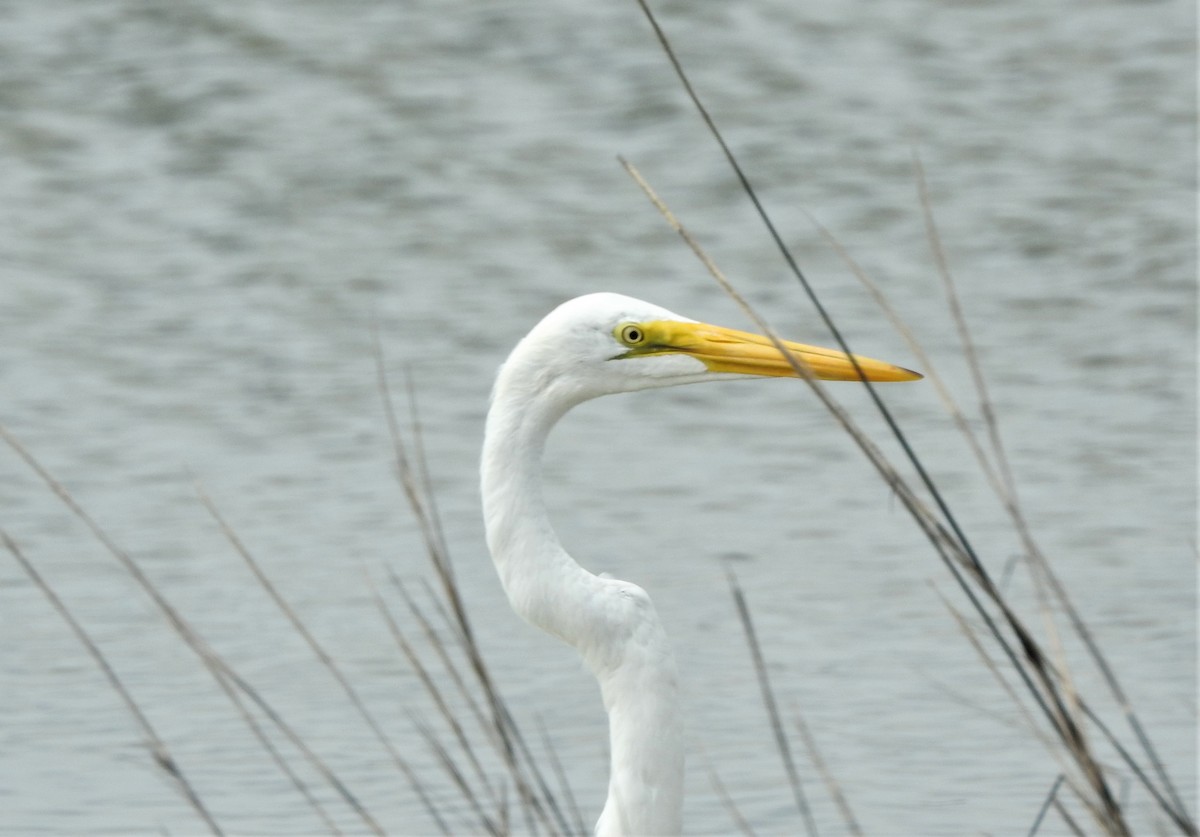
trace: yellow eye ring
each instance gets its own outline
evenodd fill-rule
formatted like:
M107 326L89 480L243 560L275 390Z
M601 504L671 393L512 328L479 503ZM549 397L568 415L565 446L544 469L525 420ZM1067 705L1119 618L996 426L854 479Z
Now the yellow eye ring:
M617 336L620 341L626 345L632 347L640 345L646 341L646 333L644 328L636 324L626 324L618 328L617 332Z

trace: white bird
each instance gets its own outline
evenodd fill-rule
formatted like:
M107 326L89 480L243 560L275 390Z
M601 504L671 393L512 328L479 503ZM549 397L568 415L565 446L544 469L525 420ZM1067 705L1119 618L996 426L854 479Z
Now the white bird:
M648 593L630 582L595 575L576 563L561 545L549 521L542 494L541 461L546 439L554 423L576 404L603 395L728 378L730 374L797 377L794 368L767 337L696 322L646 302L609 292L571 299L551 312L518 343L498 372L487 417L481 469L481 488L488 546L511 607L525 620L574 646L599 684L609 723L611 757L608 796L594 831L598 835L678 834L681 829L684 768L684 746L676 671L669 643ZM848 356L842 352L785 342L820 380L860 380ZM920 374L876 360L855 356L864 375L873 382L920 379Z

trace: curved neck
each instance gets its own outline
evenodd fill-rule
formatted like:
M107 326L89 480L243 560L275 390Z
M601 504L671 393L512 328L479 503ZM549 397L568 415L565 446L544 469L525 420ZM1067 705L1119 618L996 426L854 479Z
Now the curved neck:
M608 798L596 828L596 834L667 834L680 832L683 776L683 739L675 666L668 641L648 595L635 584L596 576L579 566L563 549L549 522L541 491L541 458L550 429L572 404L562 404L520 385L519 375L508 365L498 379L487 421L481 469L482 498L488 546L511 606L524 619L575 647L599 683L609 720L611 762Z

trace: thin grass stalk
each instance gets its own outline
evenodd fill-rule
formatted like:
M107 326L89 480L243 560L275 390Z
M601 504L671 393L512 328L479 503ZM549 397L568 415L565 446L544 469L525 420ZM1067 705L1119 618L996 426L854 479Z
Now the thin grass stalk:
M1067 597L1065 591L1035 542L1022 510L1019 497L999 428L999 424L978 354L968 326L934 215L923 164L914 147L913 163L922 215L937 268L945 290L949 310L953 319L978 398L980 410L1005 489L1002 499L1039 571L1034 573L1035 588L1045 615L1047 634L1059 650L1060 668L1069 703L1075 701L1075 692L1056 627L1044 598L1044 590L1047 585L1062 592L1058 598L1068 612L1077 634L1081 637L1125 714L1172 801L1176 810L1186 818L1185 809L1156 752L1127 700L1114 673Z
M1040 646L997 589L975 555L961 537L946 530L928 511L882 454L816 380L807 365L787 351L773 331L736 291L707 255L632 165L622 159L622 164L676 231L694 251L718 282L768 336L776 347L852 437L918 523L959 585L1021 676L1027 688L1069 751L1076 755L1082 769L1100 800L1105 821L1100 826L1114 835L1128 834L1128 828L1094 756L1089 751L1081 731L1067 711ZM1021 647L1023 657L1029 667L1028 671L950 558L951 554L957 555L974 580L998 609ZM930 480L926 484L942 510L946 506ZM928 481L928 475L918 465L918 472ZM957 525L951 520L952 528L957 531Z
M411 511L415 518L427 553L440 577L453 576L453 570L446 559L444 543L438 536L441 528L432 521L427 497L422 493L420 485L414 477L414 472L392 403L390 389L385 370L382 343L376 326L373 330L373 336L378 388L393 451L395 471Z
M707 774L712 788L736 827L745 837L755 837L755 832L750 824L742 814L735 801L730 794L715 768L706 750L701 746L702 753Z
M1005 486L997 475L967 421L965 415L949 392L936 368L915 336L875 284L832 234L815 220L811 219L827 242L831 244L881 308L926 368L926 372L958 428L966 440L997 495L1007 508L1011 509ZM1048 617L1048 610L1040 586L1036 586L1042 611ZM1073 700L1075 693L1067 681L1063 680L1069 700ZM1057 648L1061 648L1051 620L1051 636ZM1018 525L1028 533L1021 520ZM1001 595L1001 588L997 587L997 593ZM998 455L1004 455L1001 448Z
M832 773L822 755L815 738L797 705L793 701L792 710L794 723L800 735L810 760L825 784L828 792L838 810L849 833L860 837L863 833L843 792L840 784Z
M1002 690L1019 710L1025 722L1024 727L1036 737L1056 759L1061 756L1053 742L1038 725L1026 706L1004 676L995 662L982 645L974 629L966 618L941 592L937 587L931 584L936 594L980 660L992 675ZM989 712L983 707L977 707L978 711Z
M368 579L376 606L384 620L394 640L417 675L427 694L432 698L439 713L448 724L461 750L468 760L476 777L486 792L491 804L499 807L499 800L461 725L446 700L444 695L405 636L383 600L373 582Z
M41 575L6 531L0 528L0 539L26 574L67 624L75 636L92 658L132 715L148 739L155 763L169 775L183 795L213 834L219 837L224 833L171 753L166 744L100 649L50 585Z
M1052 590L1064 608L1073 627L1082 640L1096 663L1125 718L1147 756L1156 775L1174 804L1166 807L1166 813L1186 834L1195 835L1199 833L1166 769L1125 692L1091 632L1078 613L1057 576L1049 569L1049 565L1039 551L1035 550L1038 561ZM1095 717L1085 709L1085 713L1095 721Z
M574 793L558 756L556 748L540 715L536 715L535 720L544 751L551 764L551 771L558 784L559 792L565 800L575 828L575 834L586 835L590 832L585 824Z
M275 752L264 735L238 701L231 685L235 685L253 701L289 739L342 797L372 832L382 835L383 830L368 811L331 770L266 701L217 654L172 605L131 556L117 545L107 533L75 499L72 494L1 424L0 436L60 500L76 518L82 522L109 553L134 579L164 616L171 627L200 659L219 686L239 710L253 732L270 754ZM296 782L295 774L285 771Z
M945 287L951 313L956 325L980 403L980 408L1007 491L1005 499L1012 518L1042 576L1066 612L1074 630L1081 639L1117 702L1173 804L1173 819L1188 833L1197 834L1196 826L1187 815L1185 806L1121 685L1117 676L1044 555L1036 543L1024 515L999 428L999 424L987 386L985 376L967 324L934 215L923 164L914 149L914 166L924 221L939 273Z
M977 564L980 574L986 574L953 516L901 430L871 383L862 372L847 342L820 300L782 238L737 159L694 89L665 33L645 0L637 0L684 89L725 157L741 187L753 206L790 270L798 280L810 301L843 352L849 355L856 372L879 412L934 499L966 555ZM804 377L812 383L811 373Z
M1094 804L1070 774L1072 766L1060 748L1054 746L1053 742L1037 725L1024 703L1019 698L994 661L984 648L975 631L962 613L935 587L935 592L983 664L993 676L997 683L1018 708L1030 732L1046 748L1047 752L1058 764L1069 787L1085 806L1091 808Z
M332 834L339 835L343 833L310 788L280 751L270 736L244 702L242 692L254 700L260 700L246 684L235 682L235 676L223 670L209 668L223 692L234 706L238 714L275 765ZM298 736L279 719L273 718L273 710L264 712L294 745ZM334 778L333 784L336 790L341 781ZM306 745L301 741L301 746L297 747L303 753Z
M810 220L867 290L917 357L927 377L931 381L960 432L967 441L995 494L1013 521L1024 548L1037 578L1049 586L1066 613L1074 631L1081 638L1100 671L1170 798L1164 796L1107 727L1084 702L1081 710L1104 734L1106 738L1180 830L1187 834L1196 834L1195 828L1164 767L1105 657L1034 538L1020 507L1008 493L957 403L948 390L934 363L903 319L899 315L876 284L830 232L810 215ZM1041 585L1034 585L1040 595ZM931 234L937 235L935 226Z
M263 697L259 692L233 671L226 669L225 673L242 692L246 694L299 751L368 827L372 831L380 835L385 833L380 825L334 771L327 765Z
M513 739L519 755L536 784L540 797L536 797L540 806L554 818L552 825L547 819L547 826L551 833L564 834L572 833L568 822L534 756L523 733L518 728L515 720L505 702L501 701L500 706L503 721L508 729L514 731Z
M393 406L389 383L387 378L382 344L377 325L373 329L373 341L376 364L377 382L393 452L395 471L424 542L427 554L442 585L443 591L450 603L465 641L464 648L476 677L480 682L492 708L495 727L504 745L503 755L524 802L523 809L527 806L538 807L528 786L517 767L512 744L502 723L494 689L485 665L475 646L466 611L459 597L453 574L453 569L444 548L444 541L439 537L440 527L431 520L431 513L414 472Z
M954 532L963 553L976 567L978 573L984 581L989 581L987 574L947 505L884 403L859 367L846 341L821 302L783 240L744 171L691 84L668 39L645 0L637 0L681 83L719 147L789 268L798 280L829 330L843 351L850 355L855 369L880 413L933 498L944 518ZM802 375L811 385L813 381L811 373Z
M1046 678L1042 655L1036 643L995 590L990 578L943 497L874 387L858 369L867 392L931 496L958 543L965 558L973 564L977 580L1001 610L1010 628L1017 636L1045 693L1045 698L1051 702L1066 745L1071 751L1081 755L1081 764L1102 803L1106 821L1100 825L1116 834L1127 834L1128 827L1112 793L1087 746L1086 738L1069 713L1053 683ZM677 76L730 165L784 259L843 351L852 356L850 347L828 314L782 239L749 180L692 86L669 42L645 0L638 0ZM811 375L804 375L805 379L812 385Z
M262 696L207 645L194 645L195 638L184 637L185 642L199 655L219 686L233 704L248 727L282 772L333 832L342 833L325 812L323 807L275 746L268 735L242 701L239 692L249 698L357 815L371 831L383 837L383 829L365 807L325 762L308 745L304 740Z
M1062 819L1067 826L1076 837L1087 837L1086 833L1074 819L1060 799L1056 797L1052 802L1052 806Z
M198 480L194 486L201 502L212 517L227 540L247 565L259 583L284 616L305 642L318 660L327 670L341 688L380 744L413 787L422 804L445 832L444 824L439 821L434 807L418 777L390 740L379 723L331 655L317 639L267 575L259 563L204 489Z
M693 87L665 33L645 0L637 0L684 89L728 162L738 181L782 256L841 349L851 357L851 361L869 396L936 504L943 518L952 531L959 551L973 565L983 584L990 584L990 579L941 494L873 385L863 374L847 342L823 305L782 238L744 171ZM762 328L766 326L742 298L732 290L727 281L720 277L721 285ZM665 207L639 175L632 174L664 212ZM810 371L806 369L801 375L816 392L820 389ZM776 336L768 330L769 335L786 358L791 354L783 350ZM715 267L706 256L701 256L712 271ZM794 359L791 364L798 370L807 364L797 364ZM696 245L693 249L699 256L702 251ZM672 223L678 232L682 232L676 221ZM831 399L821 397L828 407ZM632 168L622 160L628 171Z
M445 547L446 539L437 502L437 495L434 489L423 437L423 423L421 422L416 388L410 371L405 369L404 379L406 399L409 407L409 424L413 437L413 458L415 462L416 483L420 486L421 493L426 499L430 514L430 521L434 529L434 536L439 543L443 544L444 553L447 557L447 568L453 574L453 565L448 559L449 554Z
M733 572L727 570L727 577L751 655L764 705L766 709L778 751L781 757L793 796L809 835L816 837L818 830L804 792L802 783L794 762L771 686L766 666L744 595Z
M453 638L454 642L465 657L469 655L468 643L469 639L456 619L447 608L444 602L427 577L421 576L417 581L427 601L434 608L441 625ZM409 593L405 584L389 566L389 576L394 585L409 604L410 610L414 609L420 613L420 609L415 603L415 598ZM434 625L432 619L426 618L424 623L431 639L435 637L438 629Z
M955 282L934 216L924 166L914 146L912 157L922 215L937 270L943 284L948 306L978 398L980 411L1007 496L1016 504L1018 496L1016 486L1002 440L994 407L970 329L967 324Z
M501 780L500 791L501 806L500 811L500 821L505 834L511 834L511 818L510 813L511 809L507 784Z
M392 574L392 580L423 628L430 643L442 658L443 664L458 686L460 693L465 698L481 729L492 743L497 755L505 759L504 744L494 718L486 720L469 690L465 686L457 669L447 652L445 645L437 636L432 624L412 598L403 584ZM560 832L566 834L573 832L553 792L546 781L521 731L502 697L497 693L501 712L500 721L508 726L509 739L514 745L519 768L527 769L541 797L556 819ZM440 599L422 578L427 595L445 625L463 645L463 651L467 654L466 640L451 614L446 611Z
M990 578L945 500L874 387L861 372L848 344L824 307L786 245L741 166L692 86L665 34L644 0L637 0L686 92L722 151L742 187L786 262L842 350L848 354L870 397L933 499L964 555L971 563L980 584L1001 609L1010 627L1018 636L1024 649L1036 652L1030 660L1054 709L1068 745L1072 750L1090 755L1081 732L1072 719L1052 683L1045 679L1040 650L1000 597L996 596ZM1111 792L1098 768L1084 766L1104 804L1107 816L1113 820L1120 834L1128 832ZM811 373L804 378L813 386Z
M806 363L788 351L774 331L745 300L632 164L621 158L622 164L675 231L682 237L722 288L769 338L788 361L797 375L805 381L824 406L856 443L924 533L964 594L981 617L1024 681L1030 693L1057 732L1064 736L1058 716L1033 681L1028 670L962 573L966 571L983 586L975 566L963 552L961 543L941 525L932 512L918 497L881 452L814 376ZM1024 637L1018 636L1023 646L1036 645L1026 632ZM995 601L995 586L985 586L983 592ZM996 602L1003 612L1007 605L1001 600ZM1008 611L1014 622L1016 617Z
M1012 483L1007 461L1001 462L1005 482L996 472L969 424L964 413L950 393L935 365L911 330L895 310L879 288L827 228L810 215L810 219L825 239L835 250L870 294L917 357L959 431L967 442L997 496L1011 514L1015 510L1009 490ZM1041 586L1035 583L1040 607L1049 624L1050 635L1062 661L1062 671L1066 671L1066 664ZM936 239L936 231L926 205L931 239L935 239L933 248L941 253L940 239ZM1027 548L1031 546L1031 538L1023 520L1016 520L1019 530L1023 533ZM1068 681L1063 681L1071 702L1075 694ZM1004 457L1002 446L993 444L993 449L998 457ZM984 397L988 404L987 413L991 415L990 400ZM927 200L927 194L922 190L922 198ZM1003 583L996 590L1003 591ZM940 262L945 269L943 256Z
M378 385L395 457L396 470L406 497L417 521L444 595L464 640L464 650L475 677L486 695L494 717L494 726L503 743L502 754L522 801L522 811L540 822L550 831L570 832L569 824L556 802L525 741L495 686L473 633L465 604L462 599L444 541L440 539L441 526L433 521L433 512L423 494L423 487L403 440L392 404L384 363L382 344L376 330L375 347ZM530 783L521 767L522 757L537 790ZM534 831L533 819L526 823Z
M1181 831L1190 835L1195 833L1191 820L1175 811L1168 801L1128 750L1115 735L1108 726L1096 713L1087 702L1080 700L1080 706L1083 713L1094 726L1101 731L1109 745L1113 747L1121 759L1164 812Z
M1028 833L1027 837L1035 837L1045 816L1055 799L1059 789L1064 781L1064 774L1059 774L1048 792Z
M442 619L459 641L473 675L483 691L491 709L491 717L486 719L463 683L445 648L430 623L398 580L392 577L402 592L410 609L422 624L430 641L466 697L480 726L485 732L519 790L520 808L526 819L526 827L536 832L538 822L552 833L570 833L569 825L532 754L524 735L511 714L504 699L487 674L481 651L471 635L467 634L455 615L446 611L440 598L426 585L426 592ZM480 676L481 666L485 676Z
M439 762L477 818L479 823L486 832L497 836L501 833L493 820L483 809L478 796L460 769L454 758L443 744L431 727L410 713L410 720L436 756Z
M1044 734L1037 727L1025 706L1018 698L977 639L965 618L938 590L938 595L985 664L1014 703L1026 718L1030 729L1066 771L1067 766L1058 750L1054 748ZM1095 712L1085 700L1080 699L1079 708L1088 719L1103 735L1108 744L1114 748L1121 760L1152 797L1157 805L1170 817L1172 813L1170 803L1150 779L1145 772L1107 725ZM1083 792L1071 783L1072 790L1083 800ZM1183 831L1183 825L1177 819L1171 819ZM980 706L978 711L987 711ZM943 685L944 691L950 691Z
M430 647L432 647L442 663L443 670L449 675L460 697L464 699L479 728L488 739L497 755L503 758L503 743L494 723L494 719L486 716L468 687L452 657L446 644L437 633L433 625L402 583L389 568L389 575L394 587L399 590L408 608L410 615L416 618ZM426 587L427 595L459 643L464 642L460 632L450 619L449 615L443 608L431 588Z
M986 384L986 380L968 328L934 217L923 165L914 150L914 168L927 236L950 303L950 308L979 398L984 419L1003 481L996 478L974 439L974 434L962 423L959 428L970 440L998 498L1013 522L1034 570L1035 588L1040 593L1043 586L1048 586L1063 608L1076 634L1080 637L1150 762L1170 801L1164 804L1162 795L1154 795L1179 828L1187 834L1196 834L1196 829L1172 781L1121 685L1117 676L1035 539L1024 515L998 428L998 422ZM826 230L817 225L867 287L909 344L923 357L927 356L877 288ZM925 361L940 393L945 392L931 362ZM951 413L960 416L956 406Z
M831 232L812 215L808 214L809 220L828 245L835 251L882 311L915 357L926 378L933 386L946 411L965 440L997 496L1004 499L1004 487L1000 476L982 446L963 411L951 393L936 365L912 330L891 304L878 285L866 272Z
M1036 547L1030 551L1033 561L1063 607L1073 628L1088 650L1139 744L1146 755L1156 776L1163 785L1164 793L1160 793L1143 771L1132 762L1132 757L1086 703L1081 701L1084 715L1100 728L1155 798L1168 816L1183 833L1196 836L1200 832L1188 813L1158 754L1112 669L1091 632L1069 598L1067 592L1041 552Z

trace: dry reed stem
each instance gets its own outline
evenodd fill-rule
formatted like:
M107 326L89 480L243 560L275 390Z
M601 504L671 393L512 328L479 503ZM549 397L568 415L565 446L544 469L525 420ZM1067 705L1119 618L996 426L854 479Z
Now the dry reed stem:
M734 299L791 363L798 376L806 380L822 402L857 443L924 532L945 565L1023 681L1028 692L1066 748L1072 754L1098 798L1098 807L1089 806L1089 810L1099 810L1104 821L1100 825L1108 834L1127 835L1127 825L1078 724L1072 719L1059 688L1063 681L1032 634L980 564L972 551L965 551L956 523L954 535L944 529L880 452L834 400L812 378L805 365L787 352L773 331L730 284L726 278L631 163L621 159L622 164L670 224L708 268L720 286ZM1188 816L1171 805L1116 737L1085 702L1078 702L1083 714L1099 729L1158 804L1184 834L1196 833ZM1021 651L1019 656L960 571L960 567L978 584L982 593L997 607ZM919 470L927 487L936 492L923 468ZM937 504L948 513L943 499Z
M748 645L763 701L771 726L777 749L781 757L793 796L808 833L815 837L818 832L814 818L804 793L803 786L790 751L781 716L774 696L766 666L744 595L732 571L727 570L727 578Z
M965 414L950 391L937 366L911 328L891 304L878 285L844 247L834 235L810 213L806 213L810 221L825 241L838 255L884 314L915 357L926 379L930 382L955 426L966 441L982 471L998 496L1003 497L1004 488L999 475L981 445Z
M1099 826L1113 834L1126 834L1129 828L1089 746L1083 730L1071 710L1078 707L1072 695L1059 693L1065 681L1053 679L1047 659L1036 641L993 584L942 497L872 385L864 380L864 385L953 532L952 544L973 567L973 579L1000 610L1007 625L1021 646L1024 664L1016 655L947 560L945 552L933 537L929 538L965 592L1019 672L1030 693L1087 776L1102 811ZM716 141L781 254L845 353L851 350L825 310L782 239L737 160L690 83L667 38L645 1L638 0L679 80ZM1130 764L1166 812L1185 833L1194 834L1196 830L1181 805L1164 802L1162 795L1146 781L1140 769ZM1127 716L1156 770L1165 777L1165 772L1135 716ZM707 265L711 263L666 210L663 214ZM942 527L922 522L901 491L896 492L927 534ZM637 173L631 172L662 212L665 208ZM794 364L799 375L811 383L811 377ZM1169 794L1176 800L1169 780L1163 780ZM1085 709L1085 715L1096 722L1095 714ZM716 277L723 287L727 286L722 277ZM1128 752L1118 745L1124 759ZM744 301L733 295L745 309Z
M1052 803L1055 799L1058 791L1064 780L1064 774L1059 774L1046 796L1041 807L1038 812L1027 836L1028 837L1035 837L1036 834L1044 818Z
M516 786L527 828L534 833L542 828L552 833L572 833L572 828L493 681L471 628L467 610L456 581L432 497L428 470L420 453L415 459L408 453L392 403L381 342L376 328L374 343L378 385L395 459L396 473L418 525L445 601L449 606L449 614L474 677L487 699L491 712L491 725L500 743L499 751L508 773ZM414 438L419 438L419 429L414 431ZM412 424L419 425L414 414Z
M409 764L400 754L337 663L311 632L292 606L282 595L240 537L224 517L199 480L194 480L195 490L202 504L216 523L225 538L250 569L255 578L292 627L300 636L320 663L330 674L396 766L410 782L427 812L442 826L422 784Z
M558 792L565 799L577 834L585 835L590 831L584 822L575 795L564 770L552 739L539 714L535 719L543 749L551 763L551 770L558 784Z
M707 774L711 785L734 824L741 833L747 837L755 837L755 833L752 827L742 814L735 801L730 794L715 768L707 751L701 743L700 748Z
M1171 802L1168 812L1185 833L1195 834L1197 829L1186 813L1186 809L1158 754L1119 682L1118 678L1035 539L1024 515L1008 459L999 430L999 424L978 355L958 297L957 290L934 215L923 164L914 149L914 164L920 204L929 242L946 292L952 317L956 325L980 403L980 410L986 424L995 457L1003 477L1005 491L999 495L1035 567L1035 588L1040 592L1047 585L1066 613L1074 631L1080 637L1151 763ZM1074 689L1068 675L1065 685L1073 697ZM1057 641L1056 629L1051 620L1051 636ZM1063 657L1063 675L1067 674Z
M411 613L419 622L431 647L435 650L480 727L498 755L504 758L504 744L494 722L485 718L453 662L446 645L437 634L433 626L399 579L391 573L391 580L403 597ZM555 815L559 833L586 833L587 828L577 831L567 823L558 805L557 797L546 783L537 767L537 763L504 702L499 700L504 722L515 732L512 739L516 744L516 754L522 763L528 766L539 792ZM440 599L421 579L422 583L432 604L465 653L466 638L462 634L461 628L444 608ZM576 805L568 789L566 800L572 806ZM558 761L551 749L552 765Z
M243 701L243 693L258 705L260 709L311 762L317 758L288 726L275 713L249 685L232 673L215 670L213 674L225 695L233 704L239 715L276 766L319 818L332 833L339 835L343 833L336 824L308 785L293 768ZM339 793L348 791L335 776L330 783ZM325 765L316 768L320 772Z
M426 692L432 698L439 713L449 724L460 749L470 762L475 776L483 786L492 804L499 808L500 802L495 790L488 778L455 714L450 708L442 691L431 676L411 645L407 640L378 591L372 579L368 575L367 582L371 589L374 602L385 622L394 640L404 655L409 665L416 674Z
M505 758L503 748L505 744L491 719L485 719L449 656L449 652L430 622L399 579L392 574L391 579L408 605L409 610L420 623L432 648L436 651L480 725L500 757ZM557 797L545 781L521 731L504 702L501 698L499 702L504 721L512 732L511 740L516 744L516 756L528 769L539 792L556 819L559 833L577 833L566 823L565 815L558 805ZM426 586L426 594L446 626L455 637L463 652L467 654L466 645L468 641L451 615L446 611L440 598L425 583L425 579L421 579L421 583Z
M788 351L774 331L733 287L713 261L679 221L632 164L622 159L622 164L668 222L702 261L719 284L774 344L840 425L852 438L918 524L963 592L968 598L1027 685L1028 690L1051 724L1065 740L1072 738L1057 704L1058 694L1050 687L1048 697L1035 684L1030 673L961 572L967 572L1002 613L1032 665L1030 666L1045 685L1045 673L1036 643L1015 614L1000 595L974 554L964 549L963 540L945 529L875 445L815 378L804 362ZM925 483L932 489L932 483L925 474Z
M264 732L236 696L238 690L250 698L334 789L372 832L382 835L383 830L369 812L336 775L270 705L211 648L167 599L131 556L117 545L107 533L83 508L63 485L1 424L0 436L58 498L76 518L80 520L123 569L130 574L157 607L172 628L198 657L217 684L233 704L255 737L323 821L332 827L332 822L304 784L279 755Z
M977 396L980 411L1003 485L1002 504L1009 508L1015 524L1022 534L1022 540L1029 544L1033 542L1032 534L1020 510L1020 504L1011 468L1002 440L992 398L961 303L934 215L925 172L919 154L913 147L913 165L926 233L945 292L948 308L955 326ZM1080 721L1078 698L1066 655L1047 597L1045 577L1034 572L1034 588L1048 643L1058 663L1059 680L1065 693L1064 709L1078 729L1084 748L1090 750L1086 740L1086 728Z
M473 811L484 831L493 835L499 835L498 826L484 811L477 795L452 756L432 729L410 710L409 717L414 727L426 742L442 766L444 771Z
M389 575L393 585L400 593L405 602L409 612L417 621L428 644L439 658L443 669L450 677L460 697L464 699L479 728L489 740L497 755L503 758L503 743L491 719L486 717L455 663L445 642L438 636L434 627L400 580L389 570ZM427 594L462 648L463 639L457 627L450 620L449 614L445 612L432 589L426 588ZM388 611L385 615L391 629L396 624ZM394 639L398 633L398 625L393 632Z
M996 663L987 652L980 641L974 629L964 615L935 587L935 592L954 620L983 664L993 676L997 683L1018 709L1025 722L1027 730L1045 747L1048 754L1058 763L1061 773L1069 788L1087 805L1091 804L1082 788L1071 774L1073 763L1069 762L1061 748L1055 746L1053 740L1037 725L1035 720L1006 679Z
M1086 833L1075 821L1060 799L1055 797L1052 802L1053 807L1063 820L1067 826L1076 837L1087 837Z
M793 720L810 759L825 784L828 792L850 834L860 837L863 833L843 792L840 784L830 770L808 725L798 707L793 700Z
M873 281L827 229L810 215L810 219L826 241L836 251L888 318L909 347L919 359L926 376L933 384L948 413L967 442L1001 504L1013 522L1035 577L1035 589L1040 595L1044 585L1048 584L1103 676L1170 798L1163 796L1109 729L1095 714L1086 702L1080 702L1079 709L1097 727L1176 825L1186 834L1194 834L1194 829L1163 765L1099 647L1068 596L1065 587L1049 567L1048 561L1036 543L1020 508L1007 493L960 407L949 392L937 368L911 330ZM1069 700L1079 700L1072 689Z
M6 531L0 529L0 539L26 574L67 624L75 636L96 663L107 680L130 712L148 740L155 763L169 775L185 798L215 835L223 835L222 830L171 753L164 740L160 737L143 710L126 687L106 657L70 610Z

